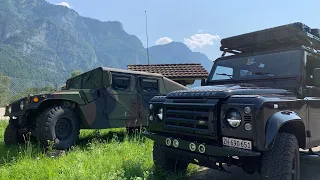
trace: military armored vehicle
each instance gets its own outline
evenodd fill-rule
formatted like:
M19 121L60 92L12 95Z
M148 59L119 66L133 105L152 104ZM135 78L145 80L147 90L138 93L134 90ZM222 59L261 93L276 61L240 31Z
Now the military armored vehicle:
M5 115L10 117L9 123L5 131L4 140L7 145L19 143L23 141L23 135L30 132L32 136L37 137L44 146L49 140L54 142L54 148L59 149L66 149L73 145L78 137L80 129L101 129L125 127L129 129L149 126L147 118L150 99L157 95L165 95L171 91L178 90L189 89L188 88L158 74L100 67L87 72L67 80L64 90L44 94L30 95L7 105Z
M155 165L164 169L172 171L185 171L189 163L197 164L211 168L226 171L225 167L233 165L238 166L248 173L259 172L262 179L279 180L298 180L300 176L300 164L299 157L302 149L309 149L320 145L320 103L319 99L320 95L320 30L311 28L302 23L293 23L222 39L221 44L222 57L216 59L213 66L208 79L202 81L202 86L185 90L174 91L165 96L156 96L150 101L149 110L149 123L148 132L142 133L147 137L154 140L153 157Z

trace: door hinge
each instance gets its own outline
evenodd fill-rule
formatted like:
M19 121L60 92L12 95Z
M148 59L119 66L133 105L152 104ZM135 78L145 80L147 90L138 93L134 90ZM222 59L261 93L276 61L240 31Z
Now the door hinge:
M309 130L306 131L306 136L309 137L311 137L311 131Z

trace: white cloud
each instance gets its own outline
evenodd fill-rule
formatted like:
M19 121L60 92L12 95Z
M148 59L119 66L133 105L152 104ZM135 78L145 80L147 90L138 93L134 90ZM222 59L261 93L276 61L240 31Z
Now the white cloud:
M162 45L167 44L173 41L173 40L168 37L163 37L161 38L156 41L156 45Z
M61 2L56 4L57 5L64 6L69 8L70 10L71 8L71 7L69 3L65 2Z
M215 41L216 41L221 38L217 35L206 33L195 34L193 35L189 38L184 38L184 44L186 44L190 49L201 48L208 46L209 46L213 45Z

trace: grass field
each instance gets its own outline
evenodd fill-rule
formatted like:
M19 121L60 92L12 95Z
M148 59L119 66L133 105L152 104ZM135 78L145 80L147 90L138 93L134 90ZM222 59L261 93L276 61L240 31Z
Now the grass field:
M100 132L89 130L82 130L76 146L71 150L58 157L54 157L44 152L37 143L30 143L28 142L23 145L8 148L4 145L3 138L4 131L7 124L7 121L0 121L0 179L12 180L23 179L75 179L125 179L129 180L134 179L186 179L185 175L177 175L166 173L155 168L152 159L152 150L153 142L145 138L138 133L137 134L128 136L124 129L101 130ZM188 168L188 175L192 174L198 170L198 166L190 164Z

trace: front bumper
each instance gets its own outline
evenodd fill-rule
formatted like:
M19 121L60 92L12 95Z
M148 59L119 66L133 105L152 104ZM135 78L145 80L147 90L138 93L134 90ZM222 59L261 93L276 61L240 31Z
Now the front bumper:
M174 151L179 152L180 156L183 153L187 155L188 156L193 155L191 156L195 156L194 158L201 156L222 157L233 156L237 156L256 157L262 155L260 154L262 153L258 152L247 150L229 147L209 145L197 142L193 142L196 146L197 147L194 152L190 150L189 145L192 141L189 141L181 139L176 139L180 142L178 147L174 147L172 144L169 146L166 145L166 140L168 137L161 135L149 132L144 132L143 135L159 144L167 146L169 151L172 151L174 154ZM205 148L205 152L200 153L198 146L202 144ZM175 138L171 138L172 142Z

